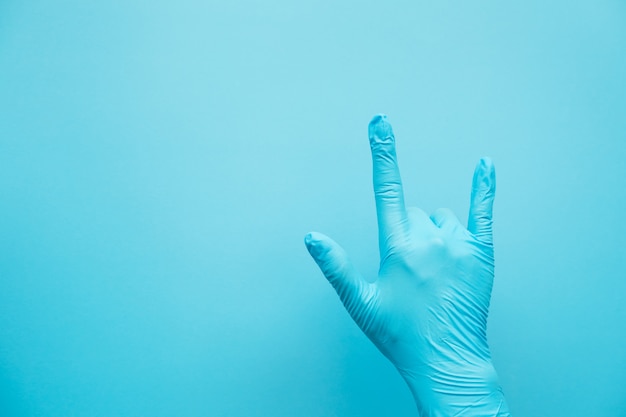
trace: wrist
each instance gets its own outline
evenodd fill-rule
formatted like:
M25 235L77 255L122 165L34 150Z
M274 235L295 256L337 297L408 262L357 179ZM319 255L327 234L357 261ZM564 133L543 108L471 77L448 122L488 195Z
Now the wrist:
M500 386L495 369L490 359L482 359L469 362L455 361L436 361L410 369L398 369L407 383L412 393L421 417L463 416L468 417L478 416L483 417L500 417L511 416Z

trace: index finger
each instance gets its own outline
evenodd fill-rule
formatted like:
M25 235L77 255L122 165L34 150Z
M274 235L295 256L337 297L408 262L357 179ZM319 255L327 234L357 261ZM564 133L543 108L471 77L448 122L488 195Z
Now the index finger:
M476 166L473 178L472 187L470 209L468 220L468 230L473 234L481 241L487 244L493 244L493 239L492 232L493 204L495 196L496 184L495 168L490 158L483 157Z
M381 114L374 116L369 124L368 131L373 163L373 180L377 212L379 235L379 246L382 253L400 239L404 238L408 231L408 218L405 206L401 179L396 156L395 137L391 126L387 120L386 115Z

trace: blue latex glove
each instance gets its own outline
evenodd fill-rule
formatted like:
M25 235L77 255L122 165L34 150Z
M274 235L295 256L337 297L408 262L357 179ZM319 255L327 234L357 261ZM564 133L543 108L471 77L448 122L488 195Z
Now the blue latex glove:
M341 247L327 236L314 232L304 238L310 253L338 294L346 309L365 334L396 367L411 389L421 416L510 416L492 364L486 337L486 326L494 273L494 260L492 238L492 209L495 192L495 170L489 158L481 159L474 172L468 226L464 227L449 209L439 209L430 216L418 208L405 208L401 180L396 157L394 133L385 115L378 115L369 123L369 136L373 161L373 178L379 230L380 266L377 280L369 282L362 277Z

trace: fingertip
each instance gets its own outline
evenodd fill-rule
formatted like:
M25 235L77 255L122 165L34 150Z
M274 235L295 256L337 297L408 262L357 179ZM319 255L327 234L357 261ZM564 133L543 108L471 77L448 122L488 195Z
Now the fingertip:
M387 115L383 113L379 113L375 115L374 115L371 120L369 124L371 126L376 124L382 121L387 119Z
M315 250L315 246L316 240L314 236L315 232L309 232L309 233L305 235L304 240L305 245L311 256L316 257L317 255L316 251Z
M493 168L493 162L491 158L487 156L483 156L480 160L480 164L486 168Z
M495 179L495 167L491 158L486 156L481 158L476 166L474 174L473 184L473 188L476 190L482 189L485 194L493 194L495 191L496 182Z
M304 242L306 247L308 248L311 244L313 240L313 236L312 236L314 232L308 232L304 237Z
M325 239L327 237L321 233L313 231L311 231L305 235L305 243L307 244L311 244Z
M368 133L369 139L371 144L378 143L388 143L394 141L394 136L392 128L385 114L378 114L373 117L368 126Z
M304 242L311 256L312 256L317 260L319 260L321 256L324 252L324 240L325 236L323 234L316 232L309 232L306 236L305 234Z

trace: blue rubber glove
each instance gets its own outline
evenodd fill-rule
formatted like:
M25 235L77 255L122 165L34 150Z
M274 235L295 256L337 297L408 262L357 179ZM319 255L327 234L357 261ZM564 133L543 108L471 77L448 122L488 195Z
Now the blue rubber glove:
M430 216L418 208L405 207L401 180L396 157L394 133L385 115L378 115L369 123L369 136L373 161L373 178L378 221L380 256L381 260L378 278L372 283L362 277L341 247L327 236L314 232L305 236L305 243L310 253L338 294L346 309L365 334L396 367L411 389L421 416L510 416L492 364L486 337L487 318L494 275L494 259L492 237L492 209L495 192L495 170L489 158L481 159L474 172L468 226L464 227L449 209L439 209Z

